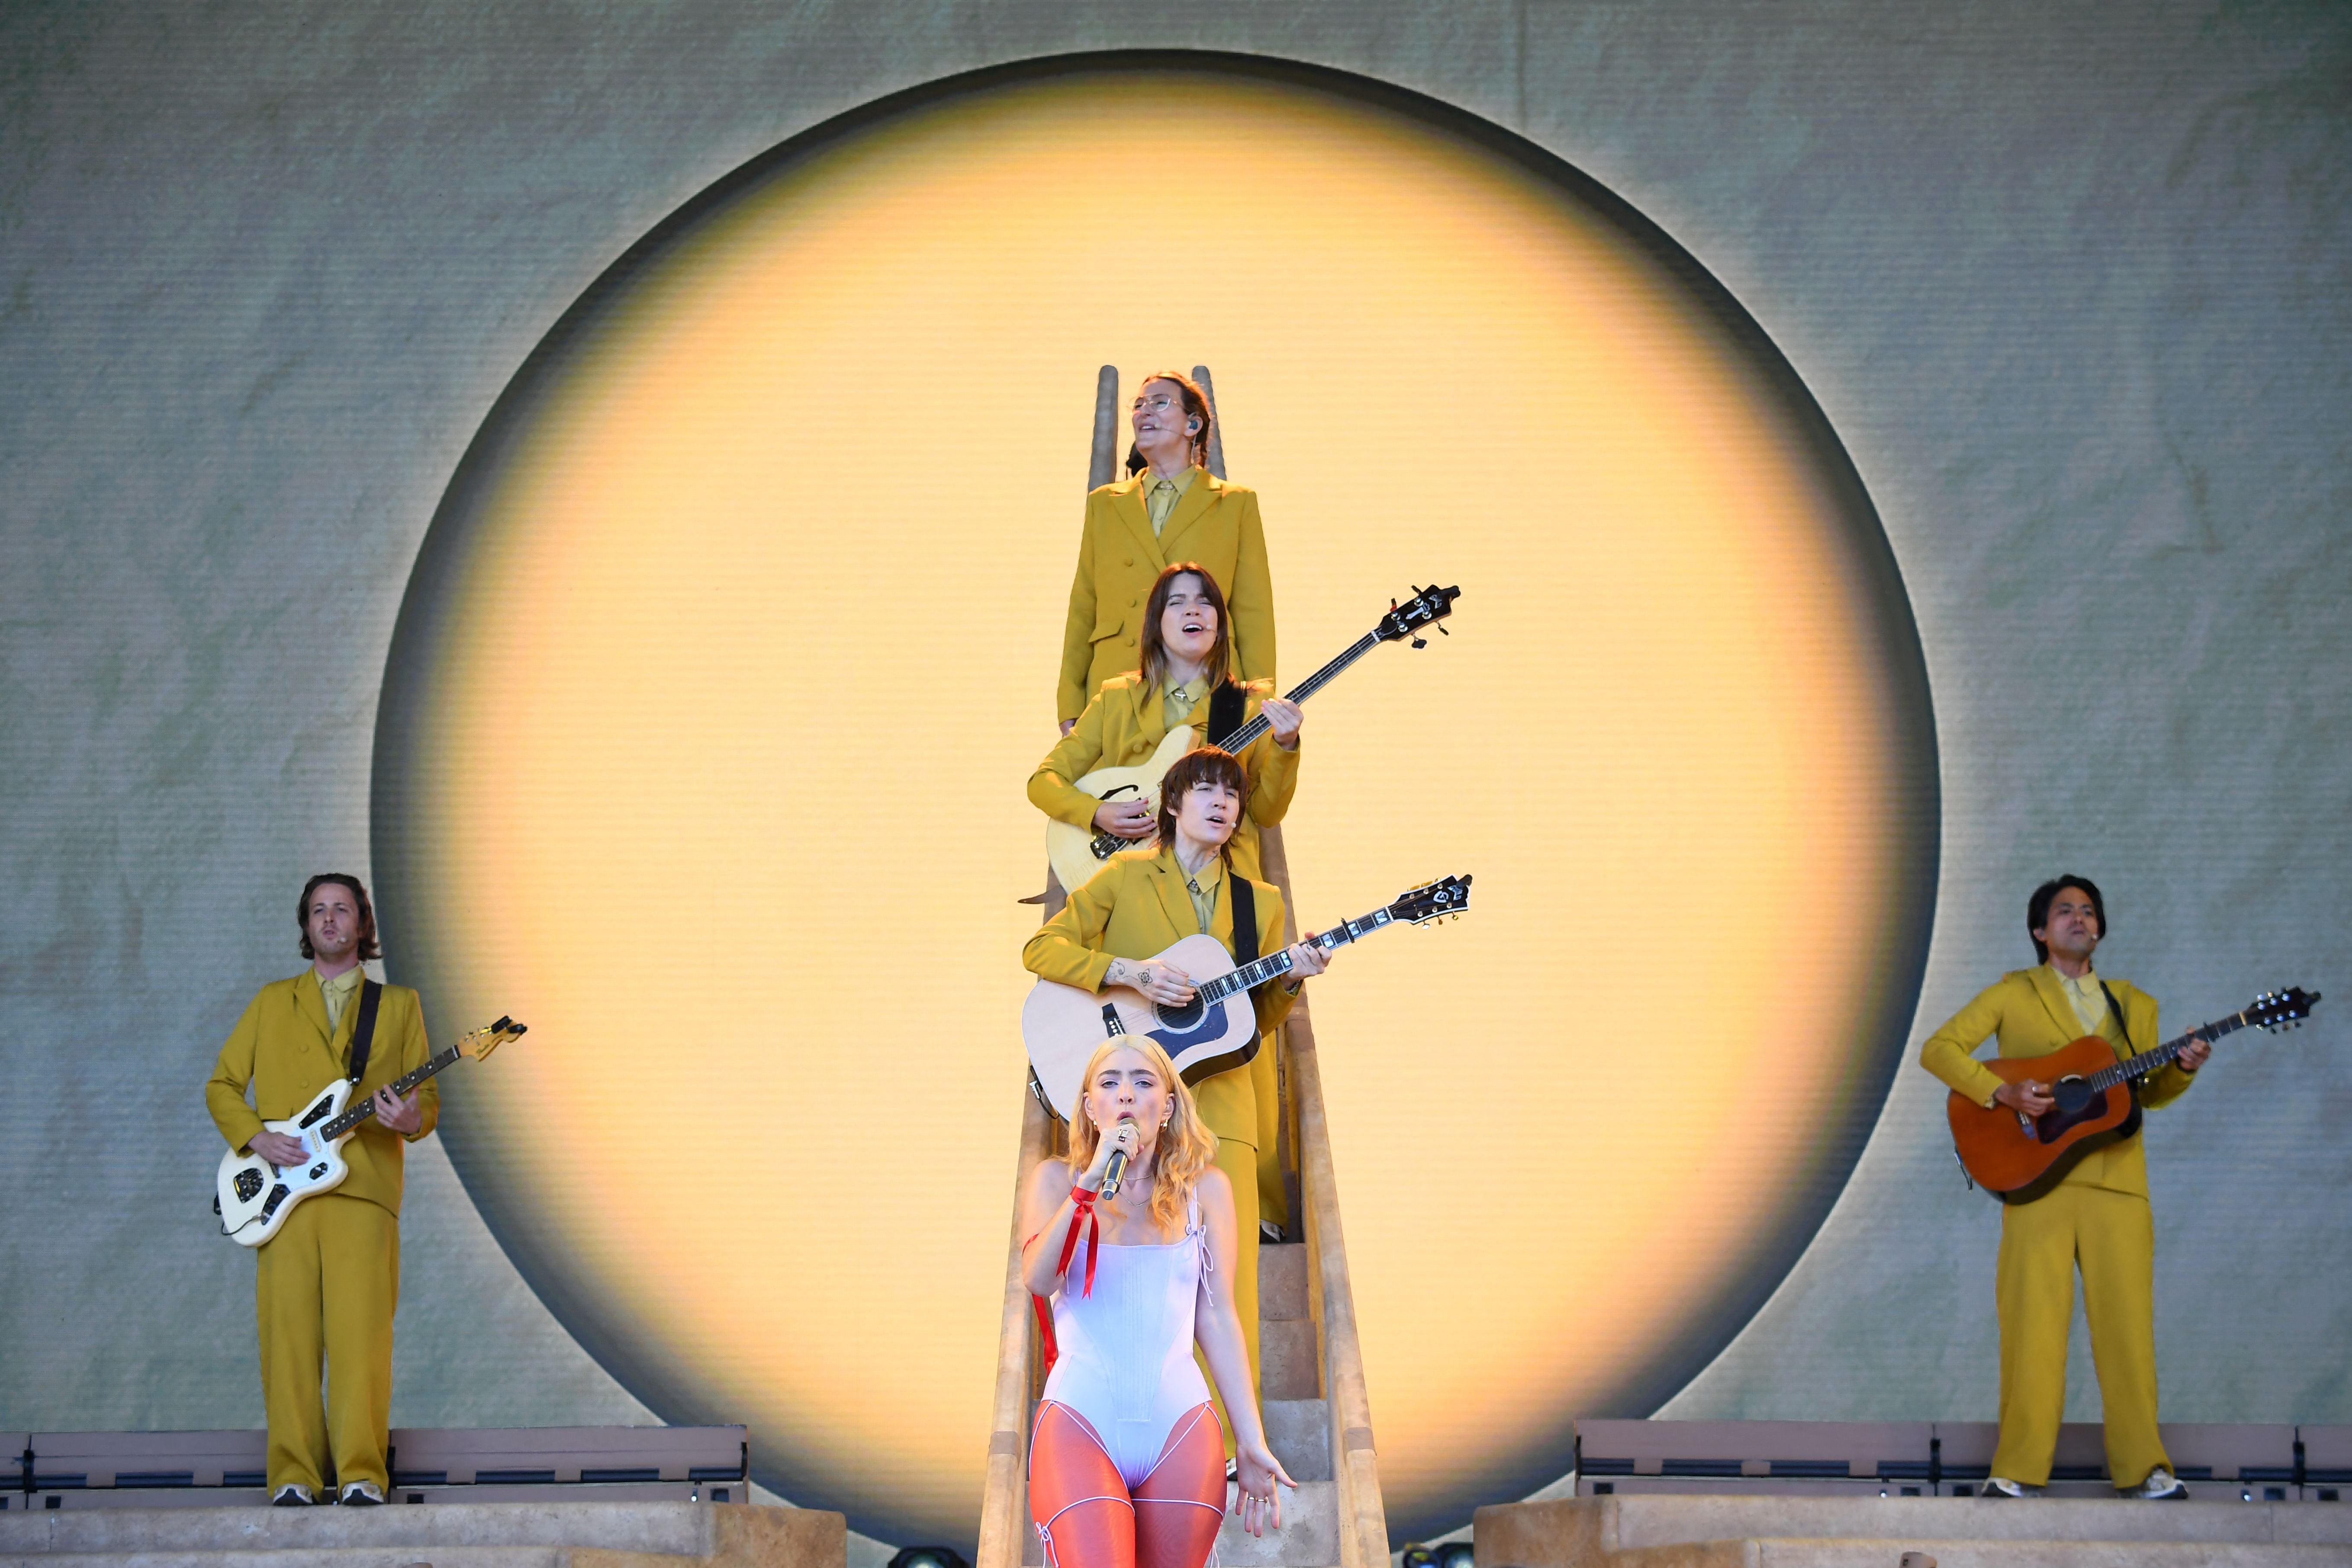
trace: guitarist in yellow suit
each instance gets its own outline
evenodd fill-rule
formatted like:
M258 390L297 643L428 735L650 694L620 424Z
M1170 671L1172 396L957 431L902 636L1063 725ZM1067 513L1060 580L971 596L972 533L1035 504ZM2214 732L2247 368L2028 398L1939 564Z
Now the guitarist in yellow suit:
M1163 780L1157 852L1128 851L1115 858L1027 942L1023 963L1034 974L1093 992L1108 984L1129 984L1160 1004L1181 1005L1194 994L1190 978L1167 963L1147 962L1182 938L1203 932L1234 948L1233 879L1237 874L1227 853L1248 786L1237 762L1223 751L1205 747L1181 757ZM1219 1141L1215 1162L1232 1183L1240 1245L1233 1279L1213 1284L1230 1290L1244 1335L1252 1379L1258 1377L1257 1283L1259 1121L1256 1087L1247 1066L1215 1074L1192 1086L1202 1120ZM1304 980L1325 970L1328 957L1307 932L1292 950L1291 977L1259 986L1253 994L1261 1037L1286 1016ZM1284 910L1277 888L1248 879L1259 955L1280 949Z
M1079 556L1071 592L1056 699L1056 717L1066 734L1106 679L1139 666L1143 601L1160 574L1174 561L1202 563L1231 606L1231 642L1235 668L1244 680L1272 680L1276 675L1276 633L1271 581L1255 492L1214 478L1202 467L1213 418L1203 390L1183 375L1161 372L1146 378L1132 408L1135 450L1148 466L1135 476L1093 490L1087 498Z
M268 1433L268 1479L273 1503L285 1506L336 1500L346 1505L382 1503L389 1482L386 1462L404 1142L428 1136L437 1121L437 1083L430 1079L404 1099L389 1092L391 1081L424 1066L430 1057L417 993L388 984L379 987L359 1095L373 1091L376 1110L342 1147L351 1173L340 1188L303 1200L256 1254L258 1339ZM232 1030L205 1090L207 1108L228 1145L287 1165L304 1158L300 1141L265 1130L263 1122L293 1117L338 1078L348 1076L369 985L361 961L379 956L372 908L358 878L331 872L310 879L297 909L300 952L314 963L299 976L263 986ZM341 1497L324 1489L331 1462ZM322 1413L321 1369L329 1381Z
M2046 1485L2062 1417L2074 1276L2078 1264L2103 1407L2107 1471L2124 1496L2154 1499L2186 1498L2159 1439L2153 1326L2153 1230L2142 1143L2137 1134L2083 1155L2042 1197L2005 1205L1995 1290L2000 1336L2000 1437L1985 1491L1989 1497L2030 1497ZM2087 879L2068 875L2041 885L2028 900L2028 931L2042 965L2005 974L1931 1036L1921 1048L1921 1065L1962 1096L2038 1118L2053 1105L2045 1081L2006 1082L1971 1055L1989 1035L2003 1058L2043 1057L2087 1035L2101 1036L2125 1058L2158 1043L2158 1005L2137 987L2096 973L2092 956L2107 928L2101 894ZM2185 1094L2210 1048L2199 1039L2138 1086L2140 1104L2158 1108Z

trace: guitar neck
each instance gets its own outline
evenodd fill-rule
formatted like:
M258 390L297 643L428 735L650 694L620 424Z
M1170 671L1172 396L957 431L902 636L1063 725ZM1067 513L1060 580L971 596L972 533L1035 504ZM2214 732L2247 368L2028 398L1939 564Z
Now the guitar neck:
M420 1068L386 1086L396 1098L406 1094L417 1086L458 1060L463 1053L458 1046L452 1047L431 1058ZM322 1138L331 1138L355 1128L376 1112L372 1095L324 1124L320 1130Z
M1377 631L1368 632L1354 644L1285 695L1289 701L1302 703L1381 642ZM1261 712L1222 741L1211 736L1211 742L1236 756L1271 729Z
M1247 991L1289 973L1295 963L1288 946L1202 984L1198 994L1209 1004ZM1385 907L1318 934L1315 944L1328 952L1394 922L1397 917Z
M2201 1026L2163 1044L2091 1076L2089 1081L2095 1089L2102 1090L2158 1068L2174 1058L2180 1050L2194 1041L2211 1041L2248 1026L2249 1020L2243 1012Z

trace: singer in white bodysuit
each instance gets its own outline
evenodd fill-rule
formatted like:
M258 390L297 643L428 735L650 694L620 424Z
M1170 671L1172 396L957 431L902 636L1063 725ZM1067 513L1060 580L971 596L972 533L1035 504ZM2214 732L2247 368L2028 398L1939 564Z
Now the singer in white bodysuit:
M1024 1196L1024 1279L1033 1294L1052 1300L1049 1373L1030 1447L1032 1515L1053 1568L1202 1568L1225 1510L1224 1440L1192 1346L1200 1344L1234 1423L1243 1527L1255 1535L1280 1525L1277 1485L1295 1485L1267 1449L1235 1310L1216 1279L1232 1269L1237 1238L1231 1182L1213 1163L1215 1142L1163 1051L1147 1037L1108 1039L1089 1062L1068 1159L1041 1164Z

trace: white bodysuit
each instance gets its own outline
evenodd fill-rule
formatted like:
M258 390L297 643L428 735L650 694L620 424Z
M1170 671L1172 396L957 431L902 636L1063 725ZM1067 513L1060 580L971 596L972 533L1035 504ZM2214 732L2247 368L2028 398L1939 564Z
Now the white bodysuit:
M1196 1300L1212 1266L1196 1197L1189 1205L1185 1237L1166 1245L1100 1245L1091 1294L1084 1293L1086 1244L1082 1242L1053 1301L1054 1331L1059 1352L1042 1396L1074 1410L1094 1427L1129 1489L1139 1486L1153 1468L1176 1421L1211 1400L1210 1390L1193 1357Z

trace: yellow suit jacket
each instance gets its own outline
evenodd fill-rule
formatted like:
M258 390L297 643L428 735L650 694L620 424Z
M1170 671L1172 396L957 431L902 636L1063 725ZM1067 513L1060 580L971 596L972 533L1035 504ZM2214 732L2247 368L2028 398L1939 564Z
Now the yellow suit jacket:
M243 1150L266 1121L292 1118L337 1079L348 1075L351 1041L361 1008L361 993L354 991L331 1033L315 970L307 969L299 976L265 985L250 1003L226 1042L205 1089L206 1107L230 1148ZM352 1095L351 1104L424 1065L430 1057L417 992L389 984L383 988L364 1079ZM338 1193L367 1199L398 1215L403 1185L404 1140L372 1118L361 1123L341 1151L351 1173ZM428 1135L437 1124L438 1080L427 1079L417 1090L423 1121L411 1141Z
M1139 628L1143 604L1160 571L1172 563L1192 561L1207 570L1227 599L1235 672L1245 680L1272 680L1276 675L1276 631L1269 568L1255 493L1202 471L1180 498L1160 534L1155 537L1138 477L1102 487L1088 495L1078 562L1071 594L1056 702L1056 721L1076 719L1108 677L1140 668Z
M1075 780L1101 766L1134 766L1148 758L1165 738L1164 702L1156 689L1146 689L1139 670L1112 677L1087 705L1072 731L1051 749L1027 784L1028 798L1050 817L1080 828L1090 828L1100 800L1076 787ZM1296 788L1299 752L1282 749L1269 732L1246 747L1239 758L1250 786L1243 817L1231 842L1234 867L1254 881L1264 881L1258 828L1283 821ZM1244 721L1254 718L1275 688L1270 680L1247 683ZM1210 702L1205 697L1193 710L1195 744L1205 744Z
M1987 1106L2004 1080L1975 1059L1972 1054L1988 1036L1996 1036L2000 1058L2027 1058L2047 1055L2084 1037L2080 1020L2047 964L2008 973L1976 997L1923 1043L1920 1064L1958 1092ZM2147 1191L2142 1140L2136 1135L2083 1155L2063 1180L2146 1197ZM2131 1055L2160 1043L2158 1003L2126 982L2103 977L2121 1007L2127 1030ZM2153 1110L2179 1098L2192 1085L2194 1076L2169 1062L2138 1090L2142 1106ZM2096 1032L2114 1047L2124 1044L2112 1006Z
M1149 959L1181 939L1201 933L1183 875L1171 851L1131 851L1117 856L1080 889L1071 892L1064 909L1039 929L1024 948L1024 965L1040 977L1097 992L1113 958ZM1215 1074L1193 1088L1205 1124L1222 1140L1255 1146L1259 1139L1256 1099L1251 1070L1247 1066ZM1283 947L1284 907L1279 889L1252 878L1260 956ZM1260 1035L1273 1031L1289 1012L1296 998L1278 979L1253 991ZM1233 951L1233 902L1229 887L1218 898L1209 934Z

